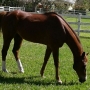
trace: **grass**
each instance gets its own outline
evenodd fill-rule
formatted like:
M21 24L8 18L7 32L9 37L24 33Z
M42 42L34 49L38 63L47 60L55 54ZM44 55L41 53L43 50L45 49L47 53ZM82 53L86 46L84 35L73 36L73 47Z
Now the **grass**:
M90 61L88 61L87 71L88 78L86 82L82 84L80 82L79 84L78 78L76 74L72 68L73 63L73 59L72 54L70 50L66 44L60 49L60 56L59 54L60 62L60 72L59 74L63 82L63 84L62 85L58 85L55 81L55 76L54 65L52 55L51 56L47 65L44 75L47 78L41 78L39 72L41 68L43 61L44 54L46 46L38 44L34 44L30 42L24 41L23 40L23 44L20 50L20 57L24 67L25 71L24 75L18 72L16 62L15 63L13 55L11 51L12 50L13 42L11 44L10 48L8 52L7 59L7 68L9 71L9 73L5 73L0 71L0 90L20 90L18 89L25 90L89 90L90 86L90 69L89 71L90 66L90 64L89 66ZM89 41L90 41L88 38L80 38L81 41L85 51L90 53ZM1 49L2 45L2 37L0 37L0 43L1 41L0 47ZM87 57L90 58L90 55ZM1 54L0 57L1 59ZM1 67L1 62L0 65Z
M51 54L51 56L46 67L45 72L44 74L45 78L41 78L40 75L40 71L43 61L45 51L46 47L45 45L31 43L24 40L22 46L20 50L20 58L22 62L25 72L24 74L18 72L17 65L13 56L12 52L11 52L13 45L13 40L12 42L9 49L7 57L7 68L9 72L10 73L5 73L0 70L0 90L90 90L90 64L89 66L90 61L88 61L87 68L87 74L88 78L86 82L81 84L78 80L78 78L75 72L72 67L73 65L73 59L72 54L70 50L66 44L65 43L61 49L60 47L59 59L60 65L59 70L59 74L63 83L62 85L58 85L55 80L55 73L53 59ZM90 53L90 34L88 33L81 33L80 35L80 39L82 44L85 51ZM3 42L2 39L2 34L0 37L0 50L1 50ZM0 69L1 67L1 53L0 55ZM88 59L90 59L90 55L88 55Z

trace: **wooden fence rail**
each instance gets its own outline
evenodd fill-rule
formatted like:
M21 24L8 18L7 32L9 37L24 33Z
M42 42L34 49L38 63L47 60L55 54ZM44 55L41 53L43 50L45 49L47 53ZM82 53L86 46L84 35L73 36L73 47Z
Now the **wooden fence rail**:
M90 16L78 14L78 15L73 14L75 15L71 14L59 14L64 18L65 17L69 18L73 17L71 18L77 18L78 19L77 22L68 22L69 24L73 24L77 25L78 29L77 27L77 30L75 30L78 34L79 36L80 32L90 33L90 30L81 30L81 25L88 25L89 27L90 23L87 23L81 22L82 17L83 18L90 19Z

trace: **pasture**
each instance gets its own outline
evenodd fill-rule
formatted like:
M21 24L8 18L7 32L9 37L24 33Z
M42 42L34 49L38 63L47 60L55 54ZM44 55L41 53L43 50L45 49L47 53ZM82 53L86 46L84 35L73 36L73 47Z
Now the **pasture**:
M72 54L70 50L66 44L64 44L62 48L59 49L59 74L63 83L62 85L58 85L55 81L55 75L54 62L52 56L51 54L51 56L46 67L45 72L44 74L45 78L41 78L40 75L40 71L43 61L45 50L46 46L45 45L37 44L29 42L28 42L24 40L22 46L20 50L20 58L24 68L25 72L24 74L18 72L17 65L13 56L12 51L13 43L13 39L9 49L7 57L7 68L9 72L10 73L5 73L0 70L0 90L34 90L90 90L90 64L90 55L89 53L88 58L87 73L87 80L86 82L81 84L78 80L78 78L75 72L72 67L73 67L73 58ZM82 44L85 51L90 53L90 33L81 33L80 35L80 39ZM0 50L1 50L3 42L2 38L2 34L0 37ZM0 69L1 67L1 52L0 54Z

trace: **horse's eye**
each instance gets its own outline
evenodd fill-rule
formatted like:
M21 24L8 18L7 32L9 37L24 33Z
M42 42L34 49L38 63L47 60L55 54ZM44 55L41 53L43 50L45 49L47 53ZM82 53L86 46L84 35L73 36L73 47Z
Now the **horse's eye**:
M86 70L86 66L82 66L81 70L82 68L82 70Z
M82 69L85 69L85 66L82 66Z

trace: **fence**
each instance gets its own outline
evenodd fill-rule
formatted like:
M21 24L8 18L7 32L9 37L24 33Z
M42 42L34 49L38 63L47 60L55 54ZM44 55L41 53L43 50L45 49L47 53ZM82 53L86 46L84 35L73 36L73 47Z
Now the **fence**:
M90 26L90 23L86 23L82 22L81 21L82 18L89 19L90 19L90 16L79 14L78 15L72 14L61 14L62 17L67 17L72 18L70 17L75 18L79 19L76 21L78 22L68 22L69 24L73 24L77 25L78 29L77 27L77 30L75 30L78 34L79 36L80 32L90 33L90 30L81 30L81 25L86 25Z
M5 6L1 6L0 9L0 11L12 11L17 10L21 10L25 11L25 7L15 7Z

